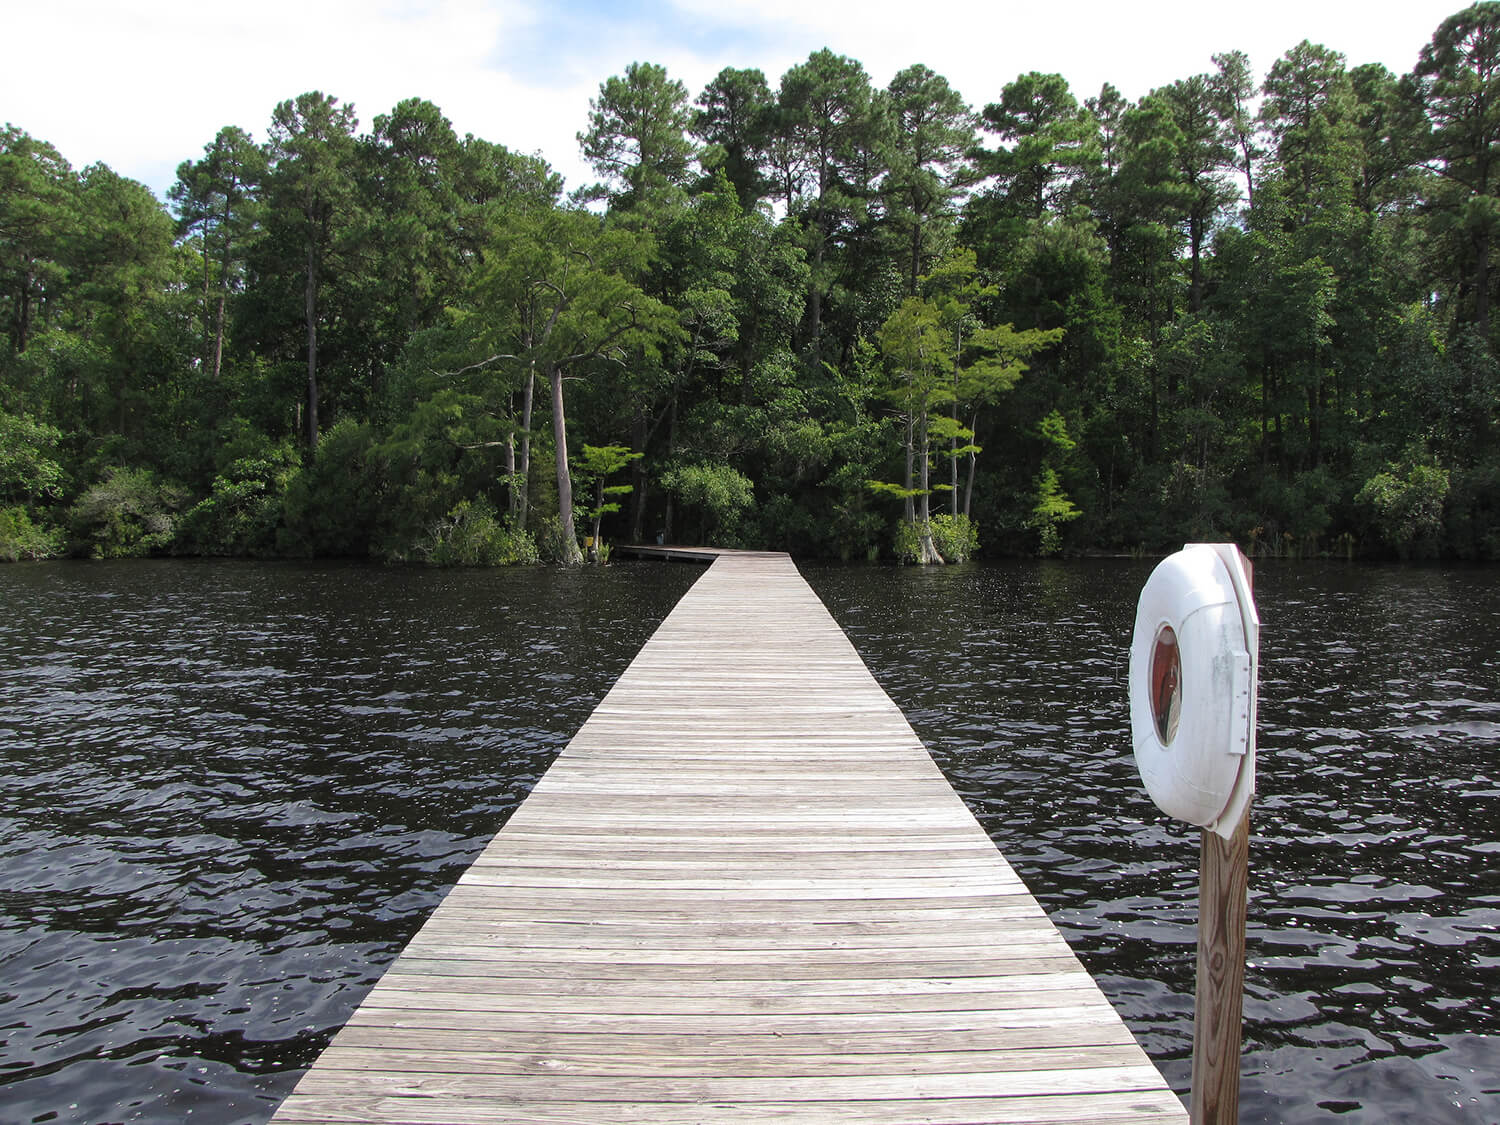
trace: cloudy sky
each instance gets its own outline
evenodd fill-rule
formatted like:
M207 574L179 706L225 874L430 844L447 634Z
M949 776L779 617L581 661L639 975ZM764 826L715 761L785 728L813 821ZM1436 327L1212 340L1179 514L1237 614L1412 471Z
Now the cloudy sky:
M946 77L976 108L997 99L1004 84L1028 69L1062 73L1080 99L1110 80L1131 99L1177 78L1210 69L1212 53L1244 49L1258 74L1304 37L1341 51L1353 65L1374 60L1405 74L1441 20L1462 6L1457 0L1264 0L1252 6L1191 0L948 0L920 3L885 0L617 0L250 0L163 5L155 0L48 0L10 5L4 20L10 48L0 74L0 118L56 146L76 168L99 161L164 193L182 160L197 157L222 125L235 124L262 140L275 103L314 88L354 103L363 130L401 99L417 95L438 104L459 131L546 157L572 187L591 179L575 142L600 83L635 60L660 63L695 96L723 66L759 67L774 87L784 71L824 46L862 62L881 87L901 68L920 61Z

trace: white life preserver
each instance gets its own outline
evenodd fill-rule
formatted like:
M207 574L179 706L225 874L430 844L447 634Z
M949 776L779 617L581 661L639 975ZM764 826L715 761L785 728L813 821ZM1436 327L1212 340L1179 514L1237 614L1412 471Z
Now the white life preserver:
M1192 543L1157 565L1142 590L1136 615L1129 667L1129 696L1135 761L1148 793L1165 813L1230 837L1253 793L1259 623L1247 577L1236 548Z

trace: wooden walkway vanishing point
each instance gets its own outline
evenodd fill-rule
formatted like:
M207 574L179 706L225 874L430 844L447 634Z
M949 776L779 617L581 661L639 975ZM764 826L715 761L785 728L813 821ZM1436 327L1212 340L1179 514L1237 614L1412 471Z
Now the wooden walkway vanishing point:
M725 553L695 583L526 799L401 954L272 1120L285 1125L337 1122L437 1123L1002 1122L1187 1122L1182 1105L954 790L786 555Z

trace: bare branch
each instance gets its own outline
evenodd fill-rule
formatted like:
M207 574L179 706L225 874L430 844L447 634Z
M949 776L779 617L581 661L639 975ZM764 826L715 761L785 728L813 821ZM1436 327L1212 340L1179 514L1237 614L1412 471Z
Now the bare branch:
M489 365L502 360L515 360L521 358L516 354L496 354L485 359L453 371L445 372L432 371L433 375L441 377L455 377Z

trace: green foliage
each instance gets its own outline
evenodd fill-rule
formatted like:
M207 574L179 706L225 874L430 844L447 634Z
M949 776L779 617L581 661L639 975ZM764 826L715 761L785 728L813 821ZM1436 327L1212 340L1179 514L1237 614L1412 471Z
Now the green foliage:
M9 562L50 558L60 555L64 551L65 537L61 529L35 525L25 507L0 507L0 561Z
M342 433L337 426L325 440L337 439L327 462L315 457L310 476L329 482L309 497L305 520L311 532L350 543L362 532L370 554L396 562L420 557L435 528L462 503L489 495L499 475L491 440L493 430L478 408L478 397L448 389L415 406L405 420L385 431L346 424ZM325 508L325 498L338 506Z
M663 195L685 186L695 147L684 134L692 120L685 86L669 78L664 66L635 62L628 65L624 76L611 77L601 84L598 97L590 100L589 129L577 136L584 157L608 183L585 191L585 196L609 199L615 208L626 211L655 206Z
M178 167L178 180L168 193L177 211L179 235L187 235L200 249L202 276L201 292L202 352L203 369L217 379L222 373L225 336L229 323L229 304L236 299L243 286L247 252L256 235L256 224L260 216L259 190L267 172L266 155L244 130L232 125L220 130L213 142L205 146L203 158L198 162L185 161Z
M774 104L765 76L760 70L725 67L705 88L696 103L699 108L692 118L691 132L706 145L699 162L711 173L722 172L733 186L742 208L752 208L769 186L760 161L768 141Z
M1015 388L1031 356L1061 341L1062 329L1017 331L1012 324L988 325L975 310L980 303L999 295L995 287L978 284L974 252L961 248L942 259L930 275L918 279L923 296L908 298L880 329L879 345L890 378L885 395L895 407L905 455L903 484L868 480L871 490L904 500L906 522L916 529L919 562L962 561L973 553L965 534L954 539L955 559L943 552L933 531L930 497L935 492L951 491L949 520L968 519L971 487L983 445L975 439L975 428L985 407L992 407ZM935 459L947 458L947 482L935 482L931 475ZM969 482L960 501L960 461L967 463ZM960 410L970 425L955 416Z
M1225 483L1217 473L1179 460L1170 466L1160 490L1160 524L1156 538L1176 542L1215 542L1235 538L1234 513ZM1325 527L1299 529L1303 535L1317 536Z
M88 488L69 510L69 524L75 551L96 558L141 557L164 551L173 543L180 509L188 498L186 491L173 484L161 482L151 470L116 467L107 469L102 479Z
M1039 219L1047 208L1060 205L1079 177L1089 171L1100 156L1090 117L1078 104L1062 75L1033 72L1024 74L1004 87L999 101L985 106L982 115L986 128L1008 144L979 154L982 164L997 180L991 195L1001 214L1022 219Z
M1372 531L1385 545L1403 558L1432 557L1438 553L1445 504L1450 488L1449 473L1435 464L1411 463L1404 466L1392 464L1366 481L1355 497L1355 503L1367 512Z
M259 455L236 459L214 480L211 494L183 515L177 530L175 549L190 554L210 556L259 556L274 553L287 490L300 471L300 459L287 440L265 448Z
M528 532L511 526L497 515L488 501L481 499L475 502L463 501L433 524L427 537L414 548L414 556L429 565L442 567L461 566L499 566L537 563L540 558L537 546Z
M1450 473L1450 492L1445 506L1447 514L1446 541L1451 551L1461 559L1489 562L1500 562L1500 454L1469 470Z
M883 420L868 418L858 422L825 424L809 419L789 419L774 427L764 438L765 460L759 483L771 494L756 507L760 532L757 542L796 553L849 560L877 557L885 534L886 516L872 501L867 482L872 472L885 472L892 447L889 428Z
M599 499L597 506L585 511L586 518L619 511L619 502L605 501L606 497L627 495L633 490L631 485L605 485L606 479L643 456L640 452L631 451L628 446L611 445L605 446L592 446L584 443L576 471L577 479L582 483L591 483L595 485Z
M899 499L910 499L922 494L921 489L909 488L893 483L874 480L867 480L865 483L870 490L878 495L887 496Z
M65 283L69 264L69 237L79 224L78 178L71 167L54 147L9 124L0 129L0 245L4 245L0 278L7 300L0 303L0 320L13 353L24 354L44 321L50 295Z
M548 515L538 520L535 535L535 542L540 561L569 565L571 553L578 550L576 538L571 538L564 534L561 522L556 515Z
M381 495L392 488L386 473L387 463L380 455L374 427L343 418L324 434L315 452L286 484L282 507L282 524L277 537L278 553L295 556L361 557L372 553L376 544L395 537L387 529L401 518L401 513L381 504Z
M699 527L698 541L721 546L737 546L742 519L755 500L752 482L740 472L725 464L694 463L677 467L662 474L661 487L671 493L682 505L697 514Z
M24 414L14 415L0 411L0 500L29 505L54 499L60 494L65 472L53 454L62 437L60 429Z
M1044 557L1058 554L1061 548L1061 525L1078 517L1081 513L1063 490L1056 471L1046 466L1037 476L1034 489L1034 501L1031 511L1029 525L1038 535L1038 554Z
M606 485L607 478L643 456L641 452L633 452L626 445L592 446L585 443L575 476L584 487L592 485L594 496L592 505L583 507L580 512L584 519L592 522L589 556L601 565L608 560L609 551L601 536L602 516L620 511L620 504L616 498L626 496L634 490L631 484Z
M1039 435L1046 446L1052 451L1066 453L1076 448L1076 444L1067 432L1066 420L1059 411L1054 410L1041 420L1038 426Z
M1046 557L1058 554L1061 549L1061 526L1079 517L1083 513L1065 492L1056 466L1064 461L1067 455L1077 448L1077 444L1068 434L1065 420L1060 412L1054 410L1039 421L1037 432L1045 451L1042 466L1034 481L1031 506L1026 525L1037 534L1038 555Z
M490 355L467 366L510 372L510 387L525 390L541 380L550 391L558 509L565 563L576 566L583 558L577 545L564 386L580 372L635 361L648 365L661 360L661 348L680 338L683 331L673 310L641 289L637 281L644 270L651 242L644 235L621 227L604 226L588 211L554 209L539 213L518 211L496 227L495 258L477 271L468 295L469 307L456 316L461 327L472 327L473 347Z
M967 516L954 516L945 513L932 516L926 524L903 522L896 525L892 539L893 553L897 560L906 563L921 563L924 558L924 538L928 539L945 563L962 563L974 557L979 547L977 527Z
M903 563L920 563L923 557L923 538L922 529L914 522L903 521L895 525L892 535L892 548L895 559Z
M10 125L0 131L0 504L12 553L45 553L65 525L81 551L342 554L451 562L525 556L523 528L543 555L577 563L580 537L681 527L702 537L853 559L880 551L899 502L898 552L930 561L968 557L980 521L990 550L1136 549L1232 535L1271 555L1367 552L1491 559L1500 552L1500 376L1492 309L1500 290L1500 6L1484 2L1445 19L1406 76L1302 41L1257 77L1242 51L1130 101L1109 84L1082 105L1061 76L1030 71L985 92L979 117L941 75L913 65L876 91L859 61L820 49L779 77L727 67L696 100L658 65L636 62L600 86L580 138L604 183L594 209L560 204L561 182L544 161L456 131L435 104L408 97L361 132L352 108L318 91L281 101L263 130L227 126L179 169L169 214L147 189L98 164L74 170L56 149Z
M946 513L933 516L929 524L935 547L945 560L951 563L961 563L973 558L979 547L978 527L965 515L954 516Z

